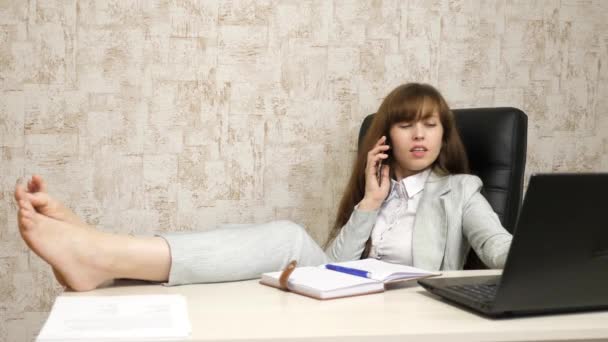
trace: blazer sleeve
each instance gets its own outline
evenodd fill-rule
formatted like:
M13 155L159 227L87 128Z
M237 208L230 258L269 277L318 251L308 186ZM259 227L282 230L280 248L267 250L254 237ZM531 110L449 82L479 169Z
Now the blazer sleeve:
M333 241L329 245L325 252L331 262L338 262L356 260L360 259L365 247L365 245L370 236L378 214L379 210L371 211L359 211L356 206L347 223L341 229L339 233Z
M471 246L483 262L490 268L503 268L505 264L509 248L512 240L512 236L507 230L503 228L497 215L493 210L490 205L480 192L482 186L482 182L477 176L470 176L465 179L464 189L465 203L463 209L462 225L463 231Z

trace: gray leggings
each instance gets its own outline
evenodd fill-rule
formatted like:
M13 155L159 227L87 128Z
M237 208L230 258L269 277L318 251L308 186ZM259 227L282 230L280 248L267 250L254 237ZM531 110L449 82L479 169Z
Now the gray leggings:
M176 285L196 283L223 282L258 278L262 273L281 270L292 260L296 260L299 266L315 266L328 262L328 257L315 241L310 237L303 227L290 221L274 221L269 223L259 224L222 225L217 229L201 232L174 233L158 235L166 240L170 248L171 258L171 268L167 285Z

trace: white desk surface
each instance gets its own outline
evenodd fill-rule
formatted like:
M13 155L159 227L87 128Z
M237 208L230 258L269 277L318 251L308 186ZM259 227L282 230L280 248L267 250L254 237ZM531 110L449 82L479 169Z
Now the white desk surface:
M479 341L552 341L570 340L585 341L608 340L608 311L503 319L489 319L451 305L428 293L414 282L382 293L341 299L322 301L291 293L285 292L259 284L257 280L236 282L165 287L161 285L133 282L99 289L83 293L66 292L62 296L83 295L103 296L145 294L180 294L186 296L193 330L191 341L289 341L293 340L304 341ZM498 270L445 272L443 276L483 275L498 274Z

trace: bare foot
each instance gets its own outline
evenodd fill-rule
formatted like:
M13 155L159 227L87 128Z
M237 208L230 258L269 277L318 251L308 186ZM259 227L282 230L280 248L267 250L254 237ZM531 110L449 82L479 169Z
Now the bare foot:
M52 267L52 270L54 275L56 279L62 287L67 288L68 286L62 274L59 273L55 268L56 267Z
M18 200L19 208L18 219L20 232L27 245L39 256L52 266L58 280L61 284L77 291L86 291L94 289L101 284L114 278L111 267L113 261L109 250L115 245L111 235L97 231L87 226L80 226L50 218L37 212L29 201L23 200Z
M41 214L60 221L64 221L72 224L86 226L86 223L68 208L48 194L47 189L47 184L41 176L37 175L33 175L31 179L27 183L27 189L18 183L16 186L14 196L18 203L21 200L29 201L37 212Z

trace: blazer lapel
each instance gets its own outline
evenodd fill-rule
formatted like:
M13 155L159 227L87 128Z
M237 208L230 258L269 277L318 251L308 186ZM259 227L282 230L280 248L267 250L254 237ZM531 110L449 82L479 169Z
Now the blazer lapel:
M449 176L442 176L433 171L429 176L425 185L421 199L417 209L414 225L412 247L413 263L415 267L433 271L441 268L447 241L447 218L445 206L445 196L450 190Z

